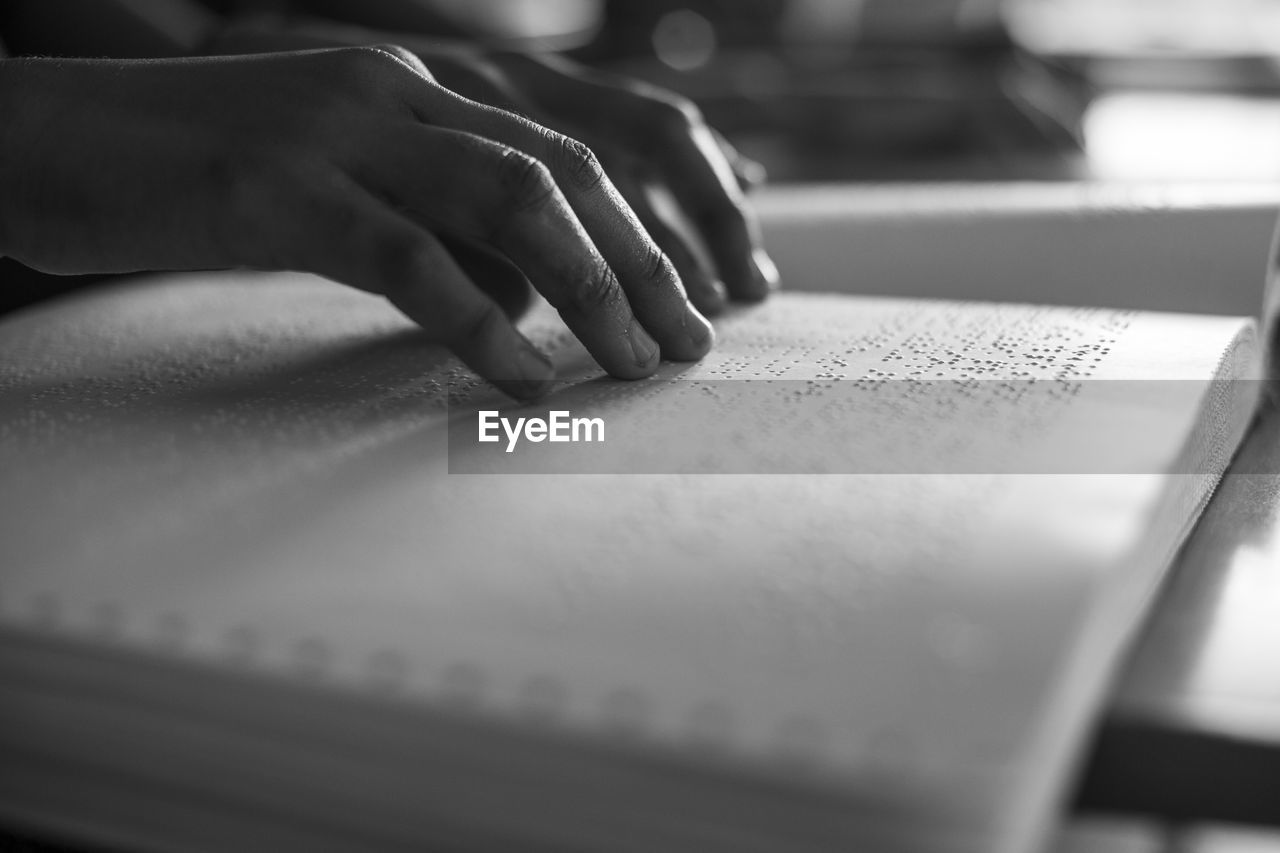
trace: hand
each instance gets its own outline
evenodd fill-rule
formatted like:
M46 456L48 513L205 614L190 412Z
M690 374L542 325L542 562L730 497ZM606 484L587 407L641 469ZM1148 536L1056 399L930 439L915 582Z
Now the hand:
M41 270L61 273L247 267L311 271L384 296L476 371L516 397L543 393L554 371L475 281L477 268L518 281L524 276L553 304L603 368L616 377L637 378L652 373L661 355L676 360L699 359L712 345L712 328L686 298L677 274L584 145L526 119L464 99L435 82L414 55L388 46L189 61L3 60L0 73L0 251Z
M598 154L608 173L653 238L675 264L694 304L710 315L723 309L726 297L757 302L778 286L778 272L762 247L760 228L742 192L764 179L760 166L741 157L726 141L707 126L696 107L687 99L638 81L604 75L559 57L506 53L483 57L474 53L407 42L445 86L473 100L514 111L587 143ZM652 199L651 186L670 191L688 223L673 222ZM692 236L681 224L692 225Z
M600 74L558 57L536 57L512 53L487 54L469 43L430 38L410 33L382 33L320 20L292 20L286 25L265 19L242 21L228 28L214 46L221 52L242 52L394 41L418 55L442 85L474 101L519 114L589 145L599 157L612 181L660 247L672 259L694 304L705 314L718 313L728 298L756 302L778 286L778 272L762 247L760 228L742 192L763 181L762 167L746 159L706 125L696 107L685 98L640 82ZM654 193L676 199L675 209L664 210L653 201Z

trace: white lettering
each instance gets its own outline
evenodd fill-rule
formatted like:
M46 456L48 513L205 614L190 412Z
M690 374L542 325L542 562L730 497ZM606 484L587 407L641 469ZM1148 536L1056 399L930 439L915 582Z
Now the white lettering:
M602 418L574 418L572 422L572 442L582 441L590 442L595 441L604 442L604 423ZM584 437L579 439L579 427L583 428ZM592 433L593 427L597 437L593 438Z
M490 435L490 430L499 427L495 421L499 414L497 411L487 410L483 410L478 413L478 442L496 442L500 440L497 434Z
M514 429L511 427L510 422L506 417L501 419L504 430L508 437L508 444L506 452L513 452L515 446L518 440L521 429L525 422L526 418L517 418Z
M559 442L604 442L604 422L602 418L572 418L570 412L563 410L549 411L549 419L523 417L512 420L501 416L497 410L480 410L478 414L478 441L485 443L499 442L501 438L498 429L499 425L506 438L505 452L512 453L522 437L530 442L539 443L544 441Z
M570 436L569 432L570 424L568 411L558 410L554 410L550 412L550 423L549 440L553 442L563 442L570 441Z

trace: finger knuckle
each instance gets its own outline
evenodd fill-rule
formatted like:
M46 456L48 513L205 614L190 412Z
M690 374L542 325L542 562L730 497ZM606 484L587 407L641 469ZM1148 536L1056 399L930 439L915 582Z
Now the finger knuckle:
M593 315L611 308L621 297L621 289L615 274L608 266L602 263L594 266L586 275L575 278L564 292L556 308L562 310L568 309L580 315Z
M390 57L411 67L412 68L421 64L416 55L407 49L399 45L392 43L382 43L370 46L370 50L386 54Z
M392 68L392 54L375 46L341 47L328 54L337 73L349 79L362 80L375 78Z
M552 143L552 150L558 173L564 175L566 183L581 191L588 192L597 189L605 180L605 173L598 159L588 146L575 139L558 134Z
M394 72L399 73L409 70L419 75L430 78L430 72L415 53L399 45L390 43L385 43L351 48L353 61L357 62L361 67L373 70L377 73Z
M333 63L321 79L317 94L324 115L349 118L351 108L366 109L385 109L398 108L409 86L437 86L435 79L416 56L402 47L390 44L343 48L332 51Z
M514 149L506 149L500 156L497 173L506 206L509 212L535 213L546 207L557 193L557 186L550 169L543 163L535 158Z
M666 281L675 276L674 267L669 257L652 242L647 242L644 248L640 267L642 278L645 282L656 283Z

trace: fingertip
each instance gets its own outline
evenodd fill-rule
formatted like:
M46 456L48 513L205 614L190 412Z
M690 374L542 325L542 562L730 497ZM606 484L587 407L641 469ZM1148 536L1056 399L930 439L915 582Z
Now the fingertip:
M552 385L551 381L537 382L528 382L521 380L498 380L494 379L492 384L513 399L524 402L537 400L547 395L551 389Z
M717 279L706 279L695 285L693 277L686 277L688 295L690 300L703 315L713 316L722 313L727 306L728 298L728 290L724 283Z
M661 358L661 354L659 346L637 321L633 319L627 335L634 357L634 367L637 372L626 378L639 378L650 375L657 367ZM631 370L626 372L631 375Z
M755 248L752 254L752 259L756 272L757 277L761 282L766 293L772 292L780 289L781 284L779 272L774 262L763 248Z
M511 396L521 399L535 399L548 393L555 378L555 367L549 359L527 342L518 349L515 358L517 373L517 378L509 382L510 390L506 389Z
M739 155L739 159L732 164L740 186L746 192L760 187L767 183L768 175L766 167L758 161Z
M514 339L505 354L496 353L492 361L472 351L464 361L482 363L474 367L482 367L487 360L492 365L496 360L497 366L488 370L481 369L477 371L497 388L516 400L531 400L544 396L551 390L555 377L555 368L551 361L521 335L513 330Z
M738 285L732 289L731 294L734 301L742 303L756 303L765 300L769 294L769 287L756 269L754 264L749 264L747 273L736 279Z
M689 334L689 338L694 348L695 357L700 358L710 351L714 343L715 337L714 328L708 319L700 313L695 306L689 304L686 314L686 328Z
M743 276L741 286L734 291L734 297L743 302L754 303L764 301L773 292L780 288L780 276L776 266L764 249L756 248L751 251L747 274Z
M664 357L674 361L697 361L706 355L713 346L715 338L714 329L709 320L691 303L686 303L685 312L681 319L682 335L677 337L663 352Z

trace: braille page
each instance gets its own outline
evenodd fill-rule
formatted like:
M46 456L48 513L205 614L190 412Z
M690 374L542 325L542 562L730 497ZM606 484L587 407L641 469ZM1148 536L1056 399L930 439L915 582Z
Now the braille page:
M606 442L635 473L449 473L473 463L492 471L502 457L453 444L448 424L505 401L417 337L384 303L304 276L211 276L154 282L12 317L0 327L0 466L3 470L0 618L10 625L64 634L354 686L391 681L400 696L521 726L555 725L577 737L712 752L757 768L801 766L851 798L902 790L904 809L945 807L994 849L1013 849L1037 833L1143 599L1200 507L1247 420L1247 400L1202 417L1208 379L1248 369L1249 320L786 294L718 323L719 346L698 365L669 365L642 383L605 381L555 323L535 315L529 333L553 349L567 383L547 402L651 435L652 444ZM724 421L689 474L643 471L671 464L653 448L708 434L707 411ZM1123 449L1133 466L1075 474L1036 453L1081 453L1079 445ZM1009 397L1026 371L1060 393ZM813 435L789 407L810 406L825 419ZM574 444L535 464L571 467ZM1173 395L1131 380L1186 380ZM1218 430L1188 453L1201 420ZM912 399L926 376L949 384ZM722 396L712 408L689 404L690 395ZM763 453L763 474L741 461L748 452Z
M720 346L699 364L666 364L656 377L638 384L606 381L569 334L535 322L532 334L543 336L570 385L539 405L501 407L509 425L519 417L546 419L555 410L604 422L605 442L515 440L491 422L490 443L477 442L478 412L495 407L493 396L453 409L449 462L453 473L920 473L1108 474L1188 472L1193 462L1175 462L1214 373L1205 369L1206 352L1183 349L1187 339L1205 339L1208 329L1238 330L1241 321L1093 309L787 294L762 310L740 309L719 321Z

